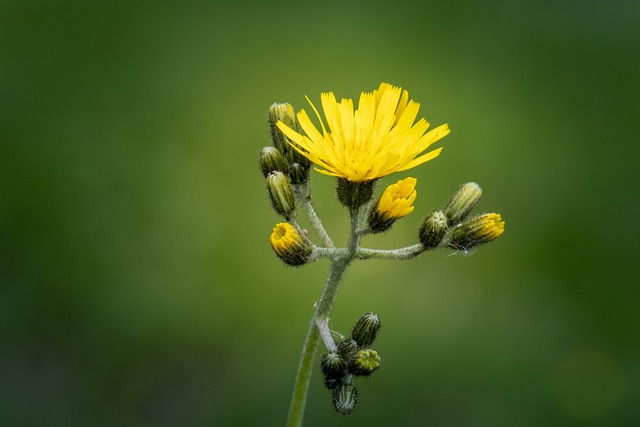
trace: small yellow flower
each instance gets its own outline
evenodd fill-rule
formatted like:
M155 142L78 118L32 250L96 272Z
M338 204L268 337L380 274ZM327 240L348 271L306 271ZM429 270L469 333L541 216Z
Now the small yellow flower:
M369 212L368 219L369 230L373 233L379 233L389 230L396 220L412 212L414 208L413 203L417 195L415 188L417 182L415 178L409 177L403 180L399 180L396 184L389 185L378 200L374 208Z
M328 126L327 130L315 106L308 100L321 123L322 133L313 124L303 109L297 114L298 122L306 135L302 135L281 121L277 123L278 128L293 142L292 146L299 152L321 168L316 170L324 174L357 182L369 181L386 176L392 173L410 169L434 158L440 154L441 148L422 154L428 147L449 133L448 125L444 124L427 132L429 124L423 117L414 123L419 111L419 104L409 99L408 91L383 82L373 93L362 92L360 96L358 107L354 112L353 99L343 99L338 103L333 93L321 93L321 103Z
M376 209L378 213L387 219L398 219L410 213L414 210L413 202L415 201L417 195L415 188L417 181L415 178L409 177L403 180L399 180L396 184L389 185L385 190L378 202Z
M273 249L282 261L289 265L298 266L307 262L312 251L311 247L305 242L294 227L288 223L278 223L274 228L270 237L270 242Z

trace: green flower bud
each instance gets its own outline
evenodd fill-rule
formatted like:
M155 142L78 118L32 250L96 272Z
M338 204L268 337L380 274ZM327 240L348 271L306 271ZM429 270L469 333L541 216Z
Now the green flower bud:
M263 148L260 152L260 165L263 175L265 178L272 172L278 171L286 174L289 168L283 156L280 151L273 147L269 146Z
M447 217L450 225L454 225L464 220L476 205L482 196L482 190L479 185L473 182L470 182L462 185L456 193L450 199L443 210L444 215Z
M424 218L419 231L419 239L426 249L436 248L443 240L447 227L447 219L443 212L439 211L434 211Z
M505 223L499 214L493 213L489 213L476 216L466 221L455 228L452 233L449 245L454 248L465 252L485 243L487 243L499 237L504 231Z
M368 376L381 367L381 359L377 351L369 348L358 351L352 360L352 362L349 368L349 372L357 376Z
M350 360L354 356L358 350L358 345L356 341L352 339L346 339L337 344L337 349L338 353L346 360Z
M291 164L289 175L292 183L297 185L306 182L309 176L309 166L304 166L299 163L295 162L295 163Z
M309 244L303 239L292 225L288 223L279 223L274 228L270 237L270 242L273 249L281 260L287 264L293 266L299 266L308 262L313 250Z
M268 112L273 144L280 152L286 155L287 152L290 148L287 137L278 129L277 122L281 121L289 127L293 129L297 129L298 125L293 107L287 103L273 103L270 107Z
M376 338L381 325L380 320L378 315L374 313L366 313L355 324L352 331L352 339L357 343L359 347L367 347L371 345Z
M340 413L344 415L351 413L356 407L358 402L358 393L356 388L350 384L341 384L341 386L335 389L332 394L332 399L335 409Z
M309 169L311 163L307 158L299 153L291 146L291 142L280 130L276 125L280 120L290 128L299 131L299 125L293 107L287 103L274 103L269 109L269 120L271 131L273 144L284 156L287 160L289 164L298 163L304 168Z
M295 203L293 194L287 178L282 172L277 171L270 173L267 177L267 186L272 205L276 212L286 218L289 218L295 209Z
M346 365L345 361L337 351L333 351L323 355L321 361L321 369L325 377L325 378L336 379L341 379L346 373Z
M338 200L346 207L350 209L356 209L368 202L372 199L376 180L360 181L350 181L344 178L338 178L337 195Z

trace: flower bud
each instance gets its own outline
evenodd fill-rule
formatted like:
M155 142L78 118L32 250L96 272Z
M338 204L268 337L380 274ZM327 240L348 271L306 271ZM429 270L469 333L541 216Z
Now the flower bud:
M309 169L311 163L308 159L293 148L290 141L282 132L277 125L279 121L283 123L293 130L299 131L298 122L293 107L287 103L274 103L269 109L269 121L271 129L273 145L282 153L287 160L289 164L298 163L304 168Z
M270 106L268 114L269 116L269 122L271 129L273 145L281 152L285 155L290 148L287 137L278 129L277 124L279 120L292 129L297 129L298 125L293 107L288 103L275 103Z
M355 324L352 331L352 339L357 343L359 347L367 347L371 345L376 338L381 325L380 320L378 315L374 313L366 313Z
M337 349L338 353L346 360L350 360L354 356L358 350L358 345L356 341L352 339L346 339L337 344Z
M349 368L349 372L357 376L368 376L381 367L381 359L378 352L370 348L366 348L358 351L352 360L352 362Z
M436 248L443 240L447 227L447 219L443 212L439 211L434 211L424 218L419 233L419 239L426 249Z
M396 220L412 212L414 208L413 203L417 195L415 190L416 178L409 177L403 180L399 180L396 184L389 185L378 200L374 209L371 210L368 217L369 228L374 233L384 232L390 228Z
M282 172L277 171L275 172L271 172L267 177L267 186L272 205L276 212L286 218L289 218L295 209L295 203L293 194L287 178Z
M299 266L305 264L308 260L313 250L307 242L303 239L292 225L288 223L279 223L274 228L270 237L270 242L273 249L281 260L287 264L293 266Z
M338 352L334 351L322 355L321 368L325 378L335 379L339 379L345 376L346 370L346 365L345 361Z
M350 181L344 178L338 178L337 191L336 189L338 199L345 207L355 210L372 199L376 180L360 181Z
M455 228L452 233L449 245L457 250L467 251L482 244L487 243L499 237L504 231L505 223L499 214L493 213L489 213L476 216L466 221Z
M342 414L346 415L352 412L356 408L358 401L358 393L356 388L350 384L341 384L338 388L334 389L332 395L332 399L335 409Z
M295 162L296 163L291 164L289 175L292 184L296 184L296 185L304 183L308 179L309 175L309 167L304 166L299 163Z
M286 161L280 151L274 147L268 146L263 148L260 152L260 165L263 175L265 178L272 172L278 171L287 174L288 168Z
M450 225L457 224L465 219L479 201L482 195L482 190L479 185L473 182L470 182L462 185L456 193L450 199L443 210L444 215L447 217Z

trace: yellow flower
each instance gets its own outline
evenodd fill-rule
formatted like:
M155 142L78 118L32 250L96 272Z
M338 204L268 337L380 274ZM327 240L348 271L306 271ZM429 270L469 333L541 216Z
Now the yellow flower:
M417 195L415 188L417 179L410 177L403 180L399 180L396 184L389 185L385 190L378 202L376 209L380 215L388 219L398 219L410 213L414 210L413 202L415 201Z
M304 241L294 227L288 223L278 223L274 228L270 237L270 242L273 249L282 261L289 265L298 266L307 262L312 251L311 247Z
M315 168L321 173L357 182L370 181L393 173L410 169L434 158L440 154L441 148L422 154L428 147L449 133L448 125L444 124L427 132L429 124L423 117L414 123L419 111L419 104L409 99L407 91L383 82L378 89L371 93L361 92L358 107L354 112L354 104L352 99L343 99L338 103L333 93L321 93L321 103L328 126L327 130L318 111L307 97L321 124L322 134L313 124L303 109L297 115L299 124L306 135L302 135L281 121L277 123L278 128L293 142L292 146L300 153L323 169Z

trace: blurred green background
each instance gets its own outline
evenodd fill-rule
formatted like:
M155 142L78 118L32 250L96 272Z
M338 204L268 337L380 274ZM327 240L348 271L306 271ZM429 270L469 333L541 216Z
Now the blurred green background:
M332 316L332 327L345 333L364 311L379 313L384 327L376 346L384 358L383 368L370 380L359 381L361 404L346 418L334 412L316 369L309 397L305 426L635 426L640 425L640 359L637 276L638 154L640 3L583 1L291 2L117 1L109 2L5 0L0 3L0 425L9 426L283 426L299 355L315 299L319 296L328 266L325 260L299 269L285 268L269 248L268 237L278 218L269 208L256 152L268 142L267 107L276 100L306 108L305 94L318 102L320 91L334 91L338 97L355 97L385 81L405 87L432 124L450 123L442 156L411 172L418 180L417 210L384 236L365 240L367 246L390 248L414 243L421 215L441 205L460 183L475 180L485 189L480 211L499 211L507 223L505 235L470 257L441 250L407 262L375 261L356 263L348 273ZM349 220L334 198L334 181L313 171L312 182L318 211L336 241L343 244ZM384 180L388 183L407 176L397 173Z

